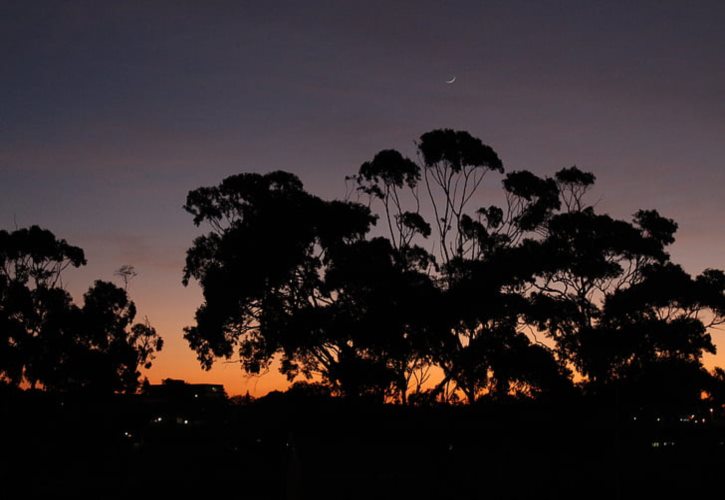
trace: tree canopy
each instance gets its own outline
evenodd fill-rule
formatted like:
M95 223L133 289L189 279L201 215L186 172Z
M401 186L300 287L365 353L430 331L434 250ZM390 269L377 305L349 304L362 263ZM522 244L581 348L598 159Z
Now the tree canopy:
M76 305L63 286L62 275L67 268L86 265L83 250L55 237L50 231L33 226L11 232L0 230L0 378L13 386L27 385L55 391L132 392L139 386L142 367L150 367L154 353L162 348L162 340L148 322L134 324L137 309L124 290L109 282L96 281L85 294L82 306Z
M593 174L569 166L545 178L528 171L506 172L496 151L466 132L444 129L421 135L414 160L393 149L381 150L348 178L358 201L325 201L307 192L296 175L279 171L266 174L245 173L226 178L219 185L190 191L185 209L210 231L196 239L187 254L184 283L194 278L201 286L205 298L185 336L206 369L218 358L238 360L248 373L261 373L277 358L281 370L291 380L316 378L340 395L398 401L477 401L482 398L554 397L578 391L603 395L614 388L638 401L695 403L713 378L702 366L702 354L716 351L707 330L725 319L725 274L711 269L693 278L671 260L666 248L673 243L678 224L653 210L640 210L628 221L597 212L585 199L596 180ZM502 194L485 199L492 191L483 181L493 175L499 176Z

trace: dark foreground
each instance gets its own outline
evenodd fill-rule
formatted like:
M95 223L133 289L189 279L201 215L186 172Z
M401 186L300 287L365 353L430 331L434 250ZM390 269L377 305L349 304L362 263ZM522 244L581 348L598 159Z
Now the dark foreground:
M413 409L351 405L333 401L292 401L279 397L239 407L226 403L179 405L136 398L118 398L104 402L25 393L4 395L0 412L0 482L3 492L17 491L15 498L176 498L304 499L389 498L414 499L562 499L725 498L725 425L715 416L661 416L630 413L618 416L612 407L602 404L551 405L515 403L466 408Z

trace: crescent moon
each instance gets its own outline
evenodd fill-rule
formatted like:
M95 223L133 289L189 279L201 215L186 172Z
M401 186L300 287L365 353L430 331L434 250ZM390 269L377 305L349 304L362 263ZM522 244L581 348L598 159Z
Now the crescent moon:
M456 76L453 76L450 80L446 80L445 83L447 84L451 84L455 82L456 80Z

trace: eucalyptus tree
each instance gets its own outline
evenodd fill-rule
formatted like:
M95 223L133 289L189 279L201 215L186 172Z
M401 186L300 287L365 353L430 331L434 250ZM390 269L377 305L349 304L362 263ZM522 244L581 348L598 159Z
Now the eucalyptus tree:
M503 172L503 164L494 150L467 132L448 129L438 129L423 134L417 144L415 162L396 150L389 149L378 152L373 159L362 164L357 174L347 177L353 180L358 191L379 202L387 224L389 238L395 248L406 248L431 235L434 227L436 244L430 253L436 257L439 264L445 264L454 258L462 255L465 236L463 225L466 219L466 209L479 193L483 182L490 172ZM432 223L426 220L426 216L432 218Z
M50 231L33 226L10 232L0 229L0 336L0 374L5 381L16 386L25 381L34 387L38 381L37 373L40 369L37 363L39 347L39 339L43 338L48 326L48 319L59 310L64 312L71 303L70 297L62 287L62 272L69 267L79 267L86 264L83 250L55 237Z
M185 337L196 352L203 367L210 368L217 358L240 362L246 372L254 374L267 370L275 359L279 359L280 369L288 378L320 376L339 393L348 396L385 397L394 380L386 361L376 356L372 345L356 327L355 307L359 298L351 271L344 264L366 248L365 237L375 219L367 207L351 202L325 201L306 192L298 178L290 173L277 171L266 174L245 173L226 178L217 186L200 188L189 192L185 209L193 215L195 224L207 224L210 231L196 239L187 253L184 284L195 278L201 286L205 300L196 313L196 324L185 329Z
M444 310L449 319L449 327L439 338L435 359L446 375L441 383L453 381L471 403L484 395L499 398L517 394L531 396L544 392L562 392L569 384L569 371L557 364L548 346L529 338L524 320L530 307L531 280L537 268L532 238L539 238L546 223L559 207L558 188L552 179L542 178L526 171L508 173L502 181L505 203L504 208L493 205L480 208L473 216L465 215L462 219L462 254L451 260L443 269L446 285Z
M417 145L417 162L394 150L383 150L361 166L357 174L350 177L356 184L358 191L377 203L386 221L391 244L403 257L414 256L416 263L425 262L427 271L438 290L437 304L420 304L419 311L435 308L438 317L428 320L426 328L418 329L425 341L417 343L418 351L409 358L411 373L414 367L429 369L432 364L443 370L443 377L434 389L433 394L450 395L449 386L453 383L453 392L461 391L471 403L484 394L506 394L516 384L532 393L531 374L520 361L535 351L559 377L559 373L546 347L533 345L521 331L521 320L527 301L523 294L523 282L516 264L508 257L527 234L536 231L559 205L558 186L553 179L542 179L529 172L512 172L503 179L506 206L502 208L492 205L469 212L471 204L480 201L482 183L489 173L503 173L503 165L495 151L466 132L446 129L432 131L422 135ZM434 233L436 242L428 246L423 240Z
M694 279L671 261L666 248L674 242L677 224L654 210L638 210L629 222L598 213L584 202L584 195L594 181L593 175L568 169L556 175L564 210L550 218L545 225L545 237L533 244L537 269L534 273L532 303L528 319L553 341L559 361L580 373L589 392L598 393L613 385L627 384L630 390L639 392L634 398L644 404L646 399L676 399L692 402L707 385L707 374L701 363L703 354L716 352L707 329L723 322L725 281L721 271L708 270Z
M425 270L428 266L426 262L413 263L411 256L394 249L390 241L383 238L375 238L353 244L332 263L328 271L326 285L338 295L335 307L338 318L344 318L346 323L344 327L357 346L364 348L367 359L375 361L380 370L384 369L392 378L384 386L390 388L390 397L404 404L408 403L408 393L419 394L430 373L428 346L428 333L438 320L437 313L440 292Z
M134 393L139 387L143 369L150 369L155 356L163 347L163 340L146 317L143 321L136 321L137 311L135 303L130 299L126 290L106 281L96 280L83 297L83 305L78 308L78 324L74 327L72 342L69 348L74 354L60 359L60 378L48 379L45 385L51 388L71 390L80 389L106 393Z
M85 295L83 307L78 307L63 286L62 273L70 267L78 267L86 263L83 251L37 226L10 232L0 230L0 375L5 382L18 386L24 383L30 386L59 391L86 390L109 393L116 392L132 392L138 387L141 367L149 368L155 352L162 348L162 340L148 323L133 323L137 309L124 290L110 283L97 281Z
M711 328L725 323L725 275L722 271L710 269L693 278L679 266L670 262L646 265L641 271L641 277L628 287L619 289L606 296L598 327L587 331L581 342L581 358L592 379L600 384L610 382L622 386L629 400L652 406L684 409L693 407L701 398L702 393L708 391L710 375L703 366L702 360L704 353L715 354L716 350L709 332Z

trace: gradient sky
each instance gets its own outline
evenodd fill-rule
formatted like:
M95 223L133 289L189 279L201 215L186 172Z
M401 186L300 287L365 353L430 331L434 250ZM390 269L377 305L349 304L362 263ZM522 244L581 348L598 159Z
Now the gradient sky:
M204 373L181 336L201 299L198 287L180 285L185 252L199 231L181 207L189 190L243 171L289 170L300 176L309 191L329 199L345 195L344 177L381 149L393 147L412 154L414 140L430 129L446 127L467 130L497 150L507 170L528 169L543 175L574 164L597 175L597 208L625 218L639 208L655 208L681 225L671 255L692 274L709 267L725 268L725 2L717 1L369 1L127 1L121 2L0 0L0 228L38 224L86 250L89 266L66 275L69 290L78 298L95 278L113 280L113 271L125 263L135 266L140 275L128 287L134 301L167 341L148 375L152 383L166 377L225 384L228 393L262 394L282 383L278 375L246 379L236 365L221 364ZM721 352L707 364L725 365L725 333L713 332ZM443 82L455 75L454 85Z

